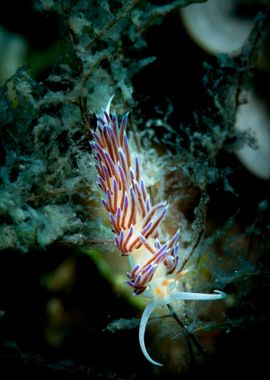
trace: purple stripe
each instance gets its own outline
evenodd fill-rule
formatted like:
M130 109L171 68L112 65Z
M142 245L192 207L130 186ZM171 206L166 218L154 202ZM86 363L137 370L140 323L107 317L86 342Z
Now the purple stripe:
M120 146L124 147L123 146L123 142L124 132L127 124L128 114L129 113L127 113L123 115L121 123L120 129L119 133L120 135L119 139L120 138L119 142Z
M119 162L118 165L118 170L120 174L121 179L124 187L127 188L128 186L128 185L125 173L124 172L121 165L120 164Z
M155 241L155 245L157 249L160 249L161 248L161 244L157 238Z
M156 255L154 262L158 264L159 263L164 260L164 259L168 254L167 248L167 244L166 244L156 253L155 257Z
M124 201L124 208L123 210L126 214L128 210L128 197L126 193L125 192Z
M101 139L96 132L93 132L93 136L98 144L100 145L98 146L102 146L103 144Z
M136 289L136 287L134 283L128 280L127 279L126 283L133 288Z
M123 150L120 146L118 150L118 151L120 158L122 162L122 165L124 172L127 178L129 172L127 163L124 151Z
M123 242L124 238L124 231L125 230L121 229L119 237L120 238L119 243L120 241L120 246Z
M109 208L107 202L103 199L101 200L103 205L106 209L108 212L109 210Z
M142 194L138 184L136 180L133 181L134 187L138 196L141 197L142 197Z
M117 182L115 178L113 178L113 185L114 193L117 194L118 192L118 186Z
M145 235L152 226L152 225L153 224L151 220L142 230L141 234L144 235Z
M105 163L101 162L102 168L104 174L104 178L107 182L108 181L110 180L110 176L107 168L104 164Z
M112 197L109 189L107 189L106 193L108 200L110 206L112 202Z
M106 192L106 186L104 181L102 177L98 175L98 182L97 182L98 184L101 188L103 192Z
M177 231L173 237L168 244L169 247L172 247L174 244L179 238L180 234L180 230L177 230Z
M115 226L115 217L111 214L113 213L109 213L109 215L110 221L113 226Z
M135 277L137 273L140 268L139 264L138 266L137 264L131 271L130 273L129 271L129 276L127 277L133 278Z
M105 157L108 164L113 174L113 172L117 169L115 169L115 165L113 161L112 160L112 159L109 154L105 151Z
M97 117L97 124L99 122L103 125L105 125L105 121L100 117Z
M129 167L131 166L130 154L128 141L126 136L124 133L124 143L125 153L127 158L127 162Z
M119 133L118 120L117 116L115 112L113 112L112 115L112 127L116 138L117 146L119 142Z
M108 127L108 129L111 141L112 141L112 146L114 155L116 159L116 162L119 158L118 149L118 142L116 137L115 134L114 130L110 127Z
M119 218L120 221L121 211L120 206L119 208L118 206L116 217L117 215L117 222Z
M149 196L148 194L148 198L147 198L145 203L147 212L149 212L151 208L150 199L149 200Z
M107 119L107 123L110 124L111 120L110 117L106 111L104 111L105 118Z
M146 202L147 194L144 182L145 181L141 180L141 183L140 183L143 196L144 200L144 202L145 200Z

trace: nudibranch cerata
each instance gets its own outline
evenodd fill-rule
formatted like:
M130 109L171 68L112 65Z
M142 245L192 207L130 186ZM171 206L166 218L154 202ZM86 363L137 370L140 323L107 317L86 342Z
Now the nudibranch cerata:
M179 300L200 300L211 301L225 298L225 293L215 290L213 294L196 293L177 291L178 280L183 276L183 271L180 271L179 240L180 231L176 231L172 238L165 242L159 240L159 228L167 213L168 209L166 202L162 202L152 205L142 174L138 156L132 162L129 144L126 133L126 128L128 117L127 112L122 118L120 125L116 114L110 112L111 98L102 115L97 116L97 127L93 134L91 145L96 163L96 168L98 179L97 183L104 195L103 204L108 213L115 237L115 242L122 255L129 258L131 269L127 274L127 283L133 290L135 296L144 295L151 299L142 315L139 330L139 342L144 355L152 364L162 365L151 358L146 349L144 339L146 326L150 316L155 308Z

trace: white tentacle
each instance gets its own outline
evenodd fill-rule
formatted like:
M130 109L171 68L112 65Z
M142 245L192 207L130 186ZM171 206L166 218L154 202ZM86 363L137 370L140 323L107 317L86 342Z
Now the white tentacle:
M149 355L146 349L145 344L145 339L144 341L146 327L150 316L154 310L160 304L155 301L151 301L145 308L141 318L139 330L139 341L141 349L146 359L154 365L163 366L162 364L153 360Z
M171 295L170 300L170 301L187 300L201 300L205 301L210 300L208 301L222 299L226 298L226 294L223 292L218 290L214 290L214 294L195 293L189 292L176 292Z

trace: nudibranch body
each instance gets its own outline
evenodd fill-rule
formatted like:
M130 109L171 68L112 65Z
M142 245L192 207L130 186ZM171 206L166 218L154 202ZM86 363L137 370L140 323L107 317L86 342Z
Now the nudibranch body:
M150 358L145 346L144 339L145 330L148 320L155 307L168 304L177 300L213 300L225 298L224 292L217 291L213 294L182 292L177 291L177 281L184 273L180 271L179 244L179 230L175 232L174 236L164 243L159 240L159 228L167 213L168 209L166 202L162 202L152 205L142 176L138 155L132 162L128 139L125 131L128 118L128 114L124 115L119 126L116 113L110 113L111 98L103 114L97 117L97 127L93 134L91 144L96 162L96 169L98 177L98 185L105 196L102 202L108 213L115 237L115 242L122 255L130 258L131 270L127 274L127 284L133 288L134 295L144 295L152 300L146 307L142 315L139 331L139 340L141 348L146 358L153 364L162 365Z

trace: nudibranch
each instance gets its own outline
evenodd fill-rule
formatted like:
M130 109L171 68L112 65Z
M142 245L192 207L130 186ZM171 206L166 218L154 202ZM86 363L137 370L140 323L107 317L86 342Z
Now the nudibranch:
M127 124L128 114L123 115L120 125L116 114L110 112L111 98L102 115L97 115L97 125L96 130L92 131L93 139L91 145L96 163L96 168L98 179L97 183L104 195L102 202L109 215L110 221L115 237L115 242L122 255L129 258L131 269L127 274L127 283L133 290L135 297L142 294L151 299L150 303L146 307L142 315L139 330L139 341L143 354L152 364L161 365L150 357L145 346L144 337L147 323L151 314L157 306L165 305L178 300L213 300L222 299L226 296L223 292L216 290L211 294L184 292L177 291L177 282L183 274L180 270L179 247L179 230L175 232L174 236L164 243L159 240L159 227L167 214L168 206L165 201L152 205L149 194L143 180L138 156L136 156L132 163L129 145L125 129Z

